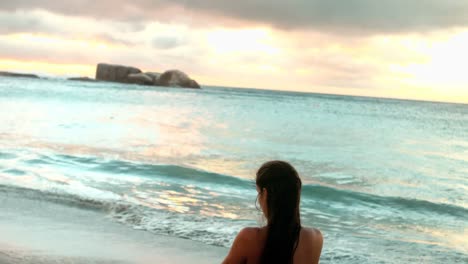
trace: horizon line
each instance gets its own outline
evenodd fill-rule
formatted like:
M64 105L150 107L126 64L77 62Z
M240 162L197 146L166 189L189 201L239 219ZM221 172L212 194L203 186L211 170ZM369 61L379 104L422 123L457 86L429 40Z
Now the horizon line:
M220 88L237 89L258 90L274 92L286 92L291 93L310 94L332 96L338 96L357 97L373 99L396 100L417 102L428 103L440 103L462 105L468 105L468 102L461 102L441 101L420 99L393 97L376 96L364 95L343 94L339 93L329 93L310 91L288 90L267 88L257 87L251 87L229 86L213 84L202 84L199 86L211 88L215 87ZM25 74L33 74L37 75L41 79L63 79L67 80L68 78L77 77L86 77L94 79L96 77L92 77L80 75L72 75L74 74L65 75L49 74L41 72L27 71L20 72L16 71L5 71L5 72Z

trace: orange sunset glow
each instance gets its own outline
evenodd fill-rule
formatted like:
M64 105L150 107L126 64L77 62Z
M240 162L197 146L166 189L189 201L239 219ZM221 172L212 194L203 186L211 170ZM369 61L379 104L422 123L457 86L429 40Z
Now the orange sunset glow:
M258 16L240 12L241 8L250 9L250 4L241 2L237 8L217 3L214 7L204 9L204 5L179 1L172 2L156 1L152 4L142 1L126 2L123 11L115 9L103 10L106 5L96 4L96 12L89 12L80 1L70 1L74 12L70 12L70 7L62 3L40 5L33 1L24 1L16 6L0 3L0 70L30 73L59 77L82 76L94 77L96 64L100 62L133 65L149 71L177 68L190 73L203 85L210 85L369 96L464 103L468 103L468 76L465 72L468 67L468 20L460 12L468 9L468 5L452 6L441 2L432 8L422 9L415 8L416 14L409 15L390 3L386 11L401 19L396 21L386 16L379 17L370 12L368 17L362 14L345 13L347 6L331 6L329 16L317 13L315 17L303 10L320 8L313 4L301 3L285 7L283 3L271 4L271 13L259 12ZM451 18L445 18L436 10L441 7L455 10ZM292 13L278 16L279 10L288 9Z

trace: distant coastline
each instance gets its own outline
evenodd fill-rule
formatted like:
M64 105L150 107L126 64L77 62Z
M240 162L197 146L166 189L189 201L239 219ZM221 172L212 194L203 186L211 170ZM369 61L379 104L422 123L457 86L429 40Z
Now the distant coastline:
M0 76L5 77L11 77L26 78L30 78L39 79L40 77L38 75L32 74L17 73L13 72L4 71L0 71Z

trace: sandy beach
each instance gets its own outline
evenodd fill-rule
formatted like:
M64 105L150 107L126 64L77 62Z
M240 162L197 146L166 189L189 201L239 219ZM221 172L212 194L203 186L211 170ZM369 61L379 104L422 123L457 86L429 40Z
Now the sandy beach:
M132 263L125 261L121 261L110 259L91 258L79 257L62 256L54 255L47 255L46 253L36 252L31 250L27 250L13 247L5 244L0 244L0 264L38 264L61 263L91 263L95 264L120 263Z
M158 235L143 231L135 230L115 222L98 212L73 208L36 200L22 199L15 196L3 196L0 200L0 209L2 213L0 217L0 264L23 263L146 263L219 263L228 250L224 248L211 246L188 240Z

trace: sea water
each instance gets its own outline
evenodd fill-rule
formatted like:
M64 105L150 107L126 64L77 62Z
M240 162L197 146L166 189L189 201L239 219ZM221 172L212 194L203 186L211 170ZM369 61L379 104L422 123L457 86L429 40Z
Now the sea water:
M260 226L265 223L255 205L256 192L254 180L256 169L265 161L276 159L289 161L298 169L303 181L301 215L303 225L319 228L325 237L321 263L465 263L468 259L468 105L344 96L216 87L208 87L198 90L103 83L90 83L59 80L1 78L0 84L0 206L11 203L12 197L42 201L99 212L113 221L145 232L183 238L221 247L229 247L238 231L246 226ZM1 204L2 197L10 202Z

